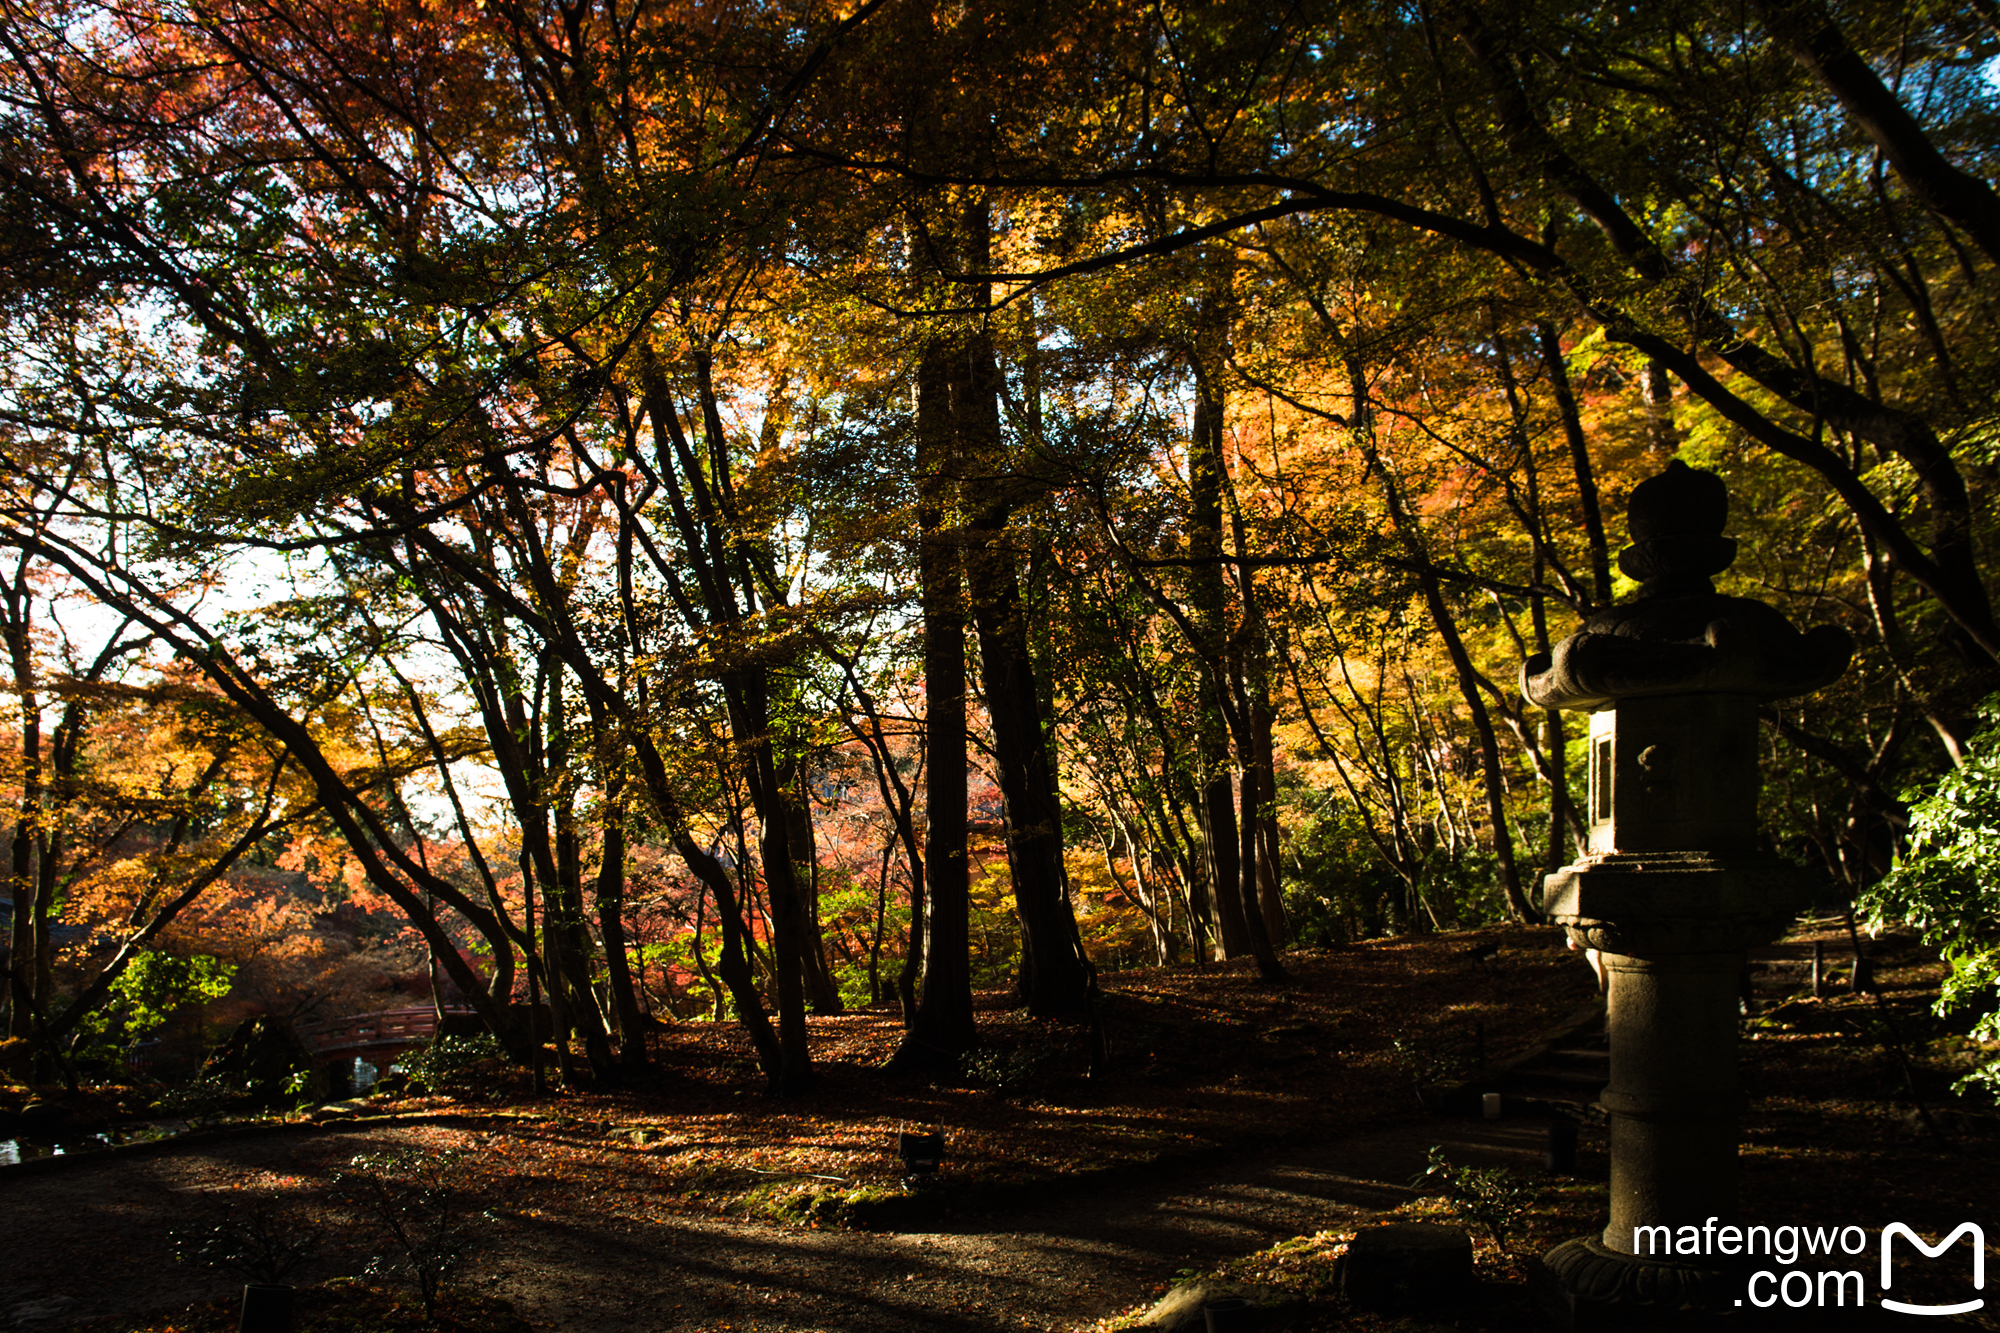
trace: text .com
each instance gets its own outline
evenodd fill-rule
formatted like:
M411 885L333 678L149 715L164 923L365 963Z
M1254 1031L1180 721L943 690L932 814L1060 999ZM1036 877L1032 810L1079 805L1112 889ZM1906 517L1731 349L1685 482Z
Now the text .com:
M1836 1308L1865 1305L1868 1297L1865 1271L1793 1267L1802 1256L1858 1256L1869 1250L1869 1234L1861 1227L1748 1226L1718 1225L1719 1219L1711 1216L1702 1226L1641 1226L1634 1229L1634 1251L1638 1256L1688 1258L1721 1256L1741 1260L1764 1256L1776 1263L1750 1272L1746 1293L1734 1304L1762 1308ZM1941 1261L1960 1239L1969 1239L1971 1288L1984 1290L1985 1242L1981 1227L1966 1221L1934 1244L1901 1222L1886 1225L1879 1234L1879 1304L1888 1310L1915 1315L1945 1316L1982 1310L1984 1297L1947 1304L1917 1304L1891 1298L1893 1247L1900 1238L1926 1258Z

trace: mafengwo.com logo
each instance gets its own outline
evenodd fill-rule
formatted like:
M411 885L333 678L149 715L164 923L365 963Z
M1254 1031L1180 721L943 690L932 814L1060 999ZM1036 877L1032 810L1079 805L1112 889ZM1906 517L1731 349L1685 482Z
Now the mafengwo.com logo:
M1799 1259L1817 1256L1835 1260L1858 1257L1869 1250L1869 1236L1862 1227L1718 1226L1719 1218L1711 1217L1701 1226L1642 1226L1634 1229L1634 1252L1640 1256L1770 1258L1774 1264L1751 1271L1745 1294L1735 1305L1759 1308L1854 1308L1868 1303L1867 1276L1863 1269L1839 1270L1825 1265L1798 1267ZM1949 1254L1961 1239L1969 1240L1971 1289L1984 1290L1986 1245L1981 1226L1965 1221L1934 1244L1905 1224L1896 1221L1879 1232L1879 1306L1891 1311L1918 1316L1945 1316L1969 1313L1985 1308L1983 1296L1950 1303L1920 1303L1898 1300L1890 1294L1895 1275L1891 1261L1899 1238L1928 1260L1955 1262Z

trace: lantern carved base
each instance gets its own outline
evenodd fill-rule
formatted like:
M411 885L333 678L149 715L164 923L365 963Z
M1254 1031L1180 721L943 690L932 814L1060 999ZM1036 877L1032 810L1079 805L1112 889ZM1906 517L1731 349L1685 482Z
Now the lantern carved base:
M1712 1327L1717 1316L1734 1308L1743 1288L1741 1276L1724 1269L1636 1256L1611 1250L1595 1237L1580 1237L1560 1244L1539 1260L1530 1274L1538 1306L1551 1324L1565 1333L1591 1333L1595 1330L1672 1330Z

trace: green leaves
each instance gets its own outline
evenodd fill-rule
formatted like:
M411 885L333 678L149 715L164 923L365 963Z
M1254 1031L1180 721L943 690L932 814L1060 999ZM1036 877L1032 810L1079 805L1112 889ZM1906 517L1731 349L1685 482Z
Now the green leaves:
M1863 894L1861 901L1875 927L1897 917L1920 930L1926 943L1938 949L1949 968L1935 1011L1941 1016L1968 1008L1981 1012L1971 1034L1984 1041L2000 1041L2000 883L1993 870L2000 861L2000 699L1989 699L1982 710L1987 723L1975 736L1962 764L1941 778L1926 796L1913 792L1908 847L1895 869ZM2000 1061L1992 1061L1960 1083L2000 1093Z
M496 1038L486 1032L473 1037L443 1036L404 1054L398 1062L400 1069L426 1091L445 1092L466 1087L476 1082L478 1067L490 1061L496 1062L504 1059L506 1053Z
M1505 1250L1507 1238L1541 1197L1541 1187L1504 1167L1473 1168L1453 1165L1440 1146L1429 1149L1426 1168L1410 1179L1411 1187L1421 1192L1442 1194L1460 1218L1486 1232L1500 1249Z
M175 1012L188 1004L204 1004L225 997L230 991L237 966L207 955L180 957L148 950L137 953L112 985L110 1001L78 1022L82 1053L113 1057L165 1025Z

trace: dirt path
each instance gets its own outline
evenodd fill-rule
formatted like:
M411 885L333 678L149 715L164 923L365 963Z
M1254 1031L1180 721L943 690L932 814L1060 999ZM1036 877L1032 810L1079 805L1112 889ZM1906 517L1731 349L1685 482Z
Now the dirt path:
M228 1283L172 1262L165 1230L203 1217L228 1198L279 1196L304 1210L323 1209L329 1174L360 1152L413 1144L464 1148L484 1166L514 1161L487 1250L471 1271L472 1284L505 1296L538 1325L571 1333L639 1333L728 1329L743 1333L898 1333L1067 1328L1143 1302L1178 1269L1257 1249L1279 1238L1338 1225L1347 1216L1400 1203L1430 1144L1444 1142L1455 1161L1533 1167L1543 1142L1540 1122L1433 1121L1327 1143L1260 1154L994 1216L949 1217L932 1233L887 1234L789 1228L705 1216L665 1199L643 1154L609 1152L544 1128L385 1127L240 1139L120 1160L108 1158L23 1177L0 1175L0 1328L34 1329L101 1314L132 1312L213 1297ZM304 1281L360 1269L360 1241L328 1213L334 1248Z

